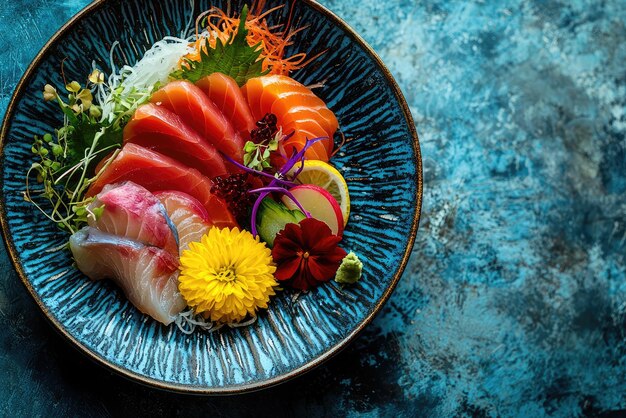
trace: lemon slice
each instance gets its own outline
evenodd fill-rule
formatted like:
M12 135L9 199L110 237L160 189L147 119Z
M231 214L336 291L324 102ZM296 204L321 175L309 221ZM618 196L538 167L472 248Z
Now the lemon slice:
M312 184L321 187L330 193L337 201L341 209L345 226L347 223L350 211L350 198L347 183L339 171L329 164L323 161L317 160L305 160L304 165L296 180L297 183L306 184ZM292 170L290 174L295 173L300 166L299 162Z

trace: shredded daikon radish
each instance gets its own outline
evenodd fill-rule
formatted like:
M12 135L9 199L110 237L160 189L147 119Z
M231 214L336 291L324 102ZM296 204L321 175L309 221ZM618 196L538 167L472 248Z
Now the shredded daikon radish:
M195 316L193 310L189 309L178 314L175 320L175 323L182 333L191 334L195 331L196 327L198 327L208 332L212 332L216 331L224 325L219 324L209 321L205 320L202 316Z
M252 325L258 318L255 316L244 322L236 323L219 324L206 319L199 315L194 315L193 309L189 309L180 313L179 313L175 320L175 323L180 330L182 332L186 334L192 334L197 327L209 333L214 332L220 329L225 325L231 328L237 328Z
M153 45L135 65L124 65L116 72L114 60L114 51L120 42L114 42L110 52L110 61L112 72L109 76L107 82L98 86L96 96L102 111L101 122L112 123L116 116L116 105L121 104L126 106L136 102L142 103L147 100L155 88L166 83L170 73L177 69L180 58L192 51L191 38L185 39L171 36L167 36ZM132 100L124 100L132 95Z

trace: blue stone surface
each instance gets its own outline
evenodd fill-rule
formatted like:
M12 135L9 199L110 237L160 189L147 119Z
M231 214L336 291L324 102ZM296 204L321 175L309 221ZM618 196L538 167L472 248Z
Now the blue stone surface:
M160 392L125 380L86 359L52 330L16 275L4 251L1 255L0 302L0 413L9 416L139 416L182 415L246 416L263 411L281 416L589 416L626 408L626 77L626 9L622 1L515 1L487 2L328 0L321 2L344 19L373 46L399 82L413 113L422 145L425 185L422 221L409 266L386 307L353 344L331 361L295 380L262 392L223 398L194 397ZM19 78L44 43L67 20L89 2L84 0L20 0L0 3L0 115L4 113Z

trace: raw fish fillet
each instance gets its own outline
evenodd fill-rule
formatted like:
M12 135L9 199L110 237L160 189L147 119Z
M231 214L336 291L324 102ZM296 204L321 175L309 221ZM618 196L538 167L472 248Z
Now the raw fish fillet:
M319 137L327 137L328 139L318 142L308 149L305 155L307 158L328 161L334 149L333 136L338 127L338 122L333 112L329 110L324 102L305 86L289 77L280 75L270 75L250 79L242 88L242 92L250 107L254 119L259 120L267 113L274 113L278 120L278 125L283 128L283 133L287 134L294 132L293 136L283 144L288 156L294 147L298 150L302 149L307 139L313 139Z
M101 232L92 227L85 227L70 237L70 248L79 269L92 280L98 280L109 278L113 280L121 287L129 301L142 312L167 325L173 322L178 314L185 308L186 304L178 290L178 260L168 252L159 248L145 245L129 239Z
M190 195L199 201L204 207L214 225L221 228L237 226L237 222L229 210L225 201L211 192L211 181L196 170L190 168L171 158L129 142L124 146L120 152L90 187L85 196L90 197L99 193L105 185L127 181L131 181L144 187L151 192L163 190L176 190Z
M221 111L232 124L235 129L242 138L246 139L250 137L250 132L256 127L255 120L252 115L250 108L239 87L234 79L222 73L216 72L197 81L196 84Z
M141 243L145 245L163 248L175 257L179 256L177 230L169 217L165 208L159 199L143 187L129 181L122 183L106 185L89 207L92 211L96 208L103 207L103 213L95 219L88 217L88 225L96 228L103 232L124 237Z
M154 194L163 204L171 220L176 227L178 232L180 245L180 253L187 248L190 242L199 242L203 235L207 234L210 229L213 225L204 207L195 199L187 194L175 191L161 191Z
M150 101L175 113L189 126L215 148L239 162L243 160L243 141L236 132L230 121L222 112L219 107L214 104L201 89L190 82L178 79L167 84L152 95Z
M159 106L149 103L139 107L124 129L124 143L134 143L161 153L175 159L188 166L196 169L209 178L226 175L228 171L223 158L212 144L208 142L194 130L189 127L184 121L187 117L181 117L169 110L164 106Z

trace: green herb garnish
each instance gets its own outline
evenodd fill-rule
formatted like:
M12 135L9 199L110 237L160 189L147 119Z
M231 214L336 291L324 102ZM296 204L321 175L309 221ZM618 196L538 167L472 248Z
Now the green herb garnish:
M262 171L266 168L272 167L269 160L271 152L276 151L279 146L279 141L283 140L282 129L278 129L277 124L277 117L273 114L269 113L256 123L257 127L251 131L251 141L247 141L244 146L244 154L243 159L244 165L255 170Z
M91 211L86 207L93 199L85 199L84 195L96 178L95 167L97 162L121 146L123 126L141 102L147 100L146 95L141 95L141 100L119 95L112 94L112 103L113 109L110 120L102 121L102 108L93 103L92 88L104 83L104 75L96 69L89 77L89 82L83 87L80 83L73 81L65 86L67 93L67 101L62 97L54 87L48 84L44 87L43 96L45 101L53 101L57 103L63 115L63 125L52 133L34 137L31 150L39 159L31 165L27 173L24 198L33 204L59 227L72 233L76 231L87 221L87 216L96 217L98 210ZM35 176L37 185L32 182Z
M279 139L282 137L282 131L267 143L257 144L251 141L247 141L244 146L244 155L243 159L244 165L250 168L261 171L266 168L272 167L269 161L271 151L277 151Z

